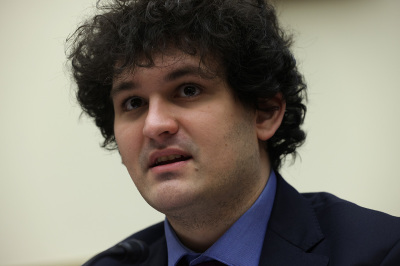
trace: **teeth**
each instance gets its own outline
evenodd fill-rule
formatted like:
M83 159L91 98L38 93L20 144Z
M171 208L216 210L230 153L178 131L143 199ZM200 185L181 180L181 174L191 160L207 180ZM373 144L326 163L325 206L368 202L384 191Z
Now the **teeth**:
M164 156L157 158L156 163L157 164L158 164L162 162L169 161L180 158L184 157L181 155L170 155L168 156Z

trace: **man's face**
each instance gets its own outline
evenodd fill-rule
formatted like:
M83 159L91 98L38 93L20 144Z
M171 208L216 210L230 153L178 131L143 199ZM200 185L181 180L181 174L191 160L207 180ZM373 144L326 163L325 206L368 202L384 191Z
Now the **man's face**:
M155 66L150 68L138 67L133 71L127 71L113 81L113 88L111 94L115 111L114 132L122 160L139 191L147 202L156 209L168 215L189 209L208 210L213 206L237 202L248 201L264 187L269 173L261 173L260 153L264 153L259 144L257 136L255 111L245 109L235 97L223 78L211 76L204 65L199 65L199 58L176 52L171 55L155 56Z

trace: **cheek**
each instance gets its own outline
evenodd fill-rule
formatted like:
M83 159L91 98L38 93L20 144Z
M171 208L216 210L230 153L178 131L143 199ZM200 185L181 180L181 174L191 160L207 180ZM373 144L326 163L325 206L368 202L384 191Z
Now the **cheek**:
M232 148L232 140L231 136L232 126L232 119L222 115L216 114L214 111L213 115L203 116L199 115L196 119L189 121L190 125L188 134L192 140L200 149L205 157L203 158L213 164L219 164L223 163L225 157L230 155ZM214 157L218 155L219 158L216 162ZM196 127L194 127L194 121L196 121Z
M140 132L136 129L137 127L125 125L118 124L114 126L114 131L116 142L118 146L118 149L122 158L123 163L128 167L128 165L133 163L136 160L134 155L138 155L141 143L142 143L141 136Z
M220 134L225 131L225 128L232 124L234 118L233 114L229 111L229 107L226 107L224 103L214 103L213 105L209 105L205 106L200 110L196 112L185 118L185 123L191 130L195 130L197 131L192 133L202 136L210 137L216 137Z

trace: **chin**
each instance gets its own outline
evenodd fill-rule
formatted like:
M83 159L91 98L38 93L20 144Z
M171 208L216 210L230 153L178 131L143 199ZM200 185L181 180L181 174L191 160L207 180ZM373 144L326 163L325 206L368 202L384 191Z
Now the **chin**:
M163 191L158 193L151 199L147 201L151 207L162 213L167 215L167 214L184 210L191 206L193 201L195 201L193 193L186 191L172 190L167 191Z

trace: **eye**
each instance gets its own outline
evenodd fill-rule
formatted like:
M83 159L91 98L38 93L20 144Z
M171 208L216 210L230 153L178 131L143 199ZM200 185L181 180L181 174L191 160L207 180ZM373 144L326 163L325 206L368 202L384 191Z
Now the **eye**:
M137 97L130 97L132 98L128 98L124 103L124 109L127 111L131 111L131 110L139 108L145 105L146 103L146 102L143 98Z
M197 96L197 95L201 93L201 89L198 87L194 85L185 85L181 87L180 87L177 94L178 94L178 97L188 98Z

